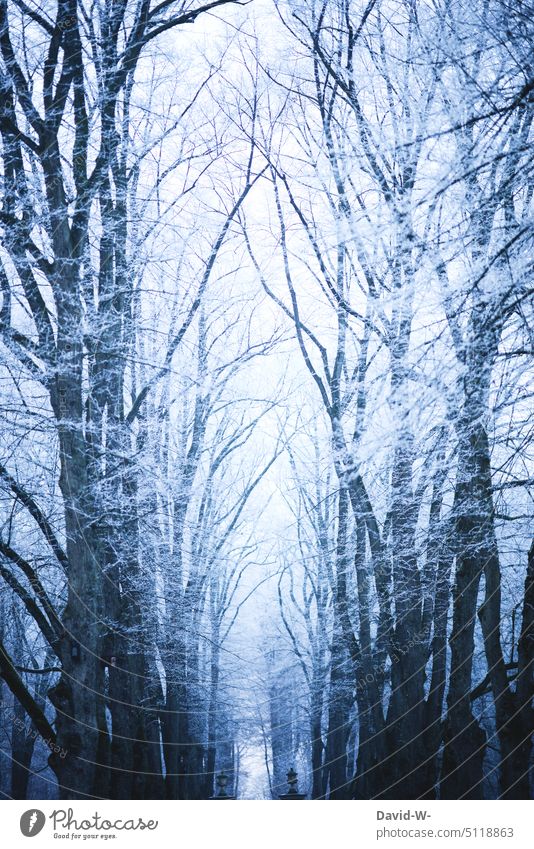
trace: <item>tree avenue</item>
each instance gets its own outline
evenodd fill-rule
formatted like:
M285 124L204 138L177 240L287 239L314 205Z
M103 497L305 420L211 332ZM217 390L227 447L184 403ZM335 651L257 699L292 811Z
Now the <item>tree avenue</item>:
M531 798L534 719L534 544L532 540L533 136L532 3L507 0L252 0L176 0L0 0L0 794L3 798L206 799L227 785L231 798L276 798L287 793L286 772L297 766L300 792L314 799Z

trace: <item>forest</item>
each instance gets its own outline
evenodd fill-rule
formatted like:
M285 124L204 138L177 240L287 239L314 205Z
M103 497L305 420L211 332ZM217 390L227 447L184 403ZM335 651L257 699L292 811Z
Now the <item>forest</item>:
M278 799L296 786L307 799L530 799L534 790L534 414L534 166L534 2L525 0L0 0L0 799L209 799L222 792L236 799Z

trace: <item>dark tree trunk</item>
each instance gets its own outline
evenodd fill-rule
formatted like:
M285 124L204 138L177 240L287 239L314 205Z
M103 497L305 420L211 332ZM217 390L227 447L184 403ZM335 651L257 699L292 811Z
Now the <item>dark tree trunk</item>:
M456 565L453 598L453 621L450 639L451 663L447 718L445 728L445 741L440 790L442 798L474 799L483 797L483 773L482 768L485 751L486 735L473 714L470 696L472 681L475 627L479 586L484 567L483 552L484 522L488 520L487 514L482 513L477 494L480 484L481 455L485 452L486 438L480 425L473 424L473 416L466 414L458 427L460 441L454 510L455 520Z
M206 763L206 771L204 787L204 797L208 798L214 794L215 790L214 783L217 754L218 712L217 713L218 699L219 663L219 630L212 622L211 638L210 681L210 692L208 712L208 739Z
M14 698L13 707L11 765L11 798L20 800L28 798L28 784L36 733L31 725L28 725L25 711L16 699Z

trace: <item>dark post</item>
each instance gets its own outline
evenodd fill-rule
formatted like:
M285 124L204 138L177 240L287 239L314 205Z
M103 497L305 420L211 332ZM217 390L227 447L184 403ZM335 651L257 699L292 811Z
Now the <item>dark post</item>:
M229 800L236 799L236 797L232 795L228 795L226 791L226 787L228 782L228 777L222 770L217 777L216 782L218 791L216 795L211 797L210 796L211 800Z
M289 789L287 793L279 796L279 800L301 800L306 799L306 794L300 793L298 791L298 775L292 766L287 774Z

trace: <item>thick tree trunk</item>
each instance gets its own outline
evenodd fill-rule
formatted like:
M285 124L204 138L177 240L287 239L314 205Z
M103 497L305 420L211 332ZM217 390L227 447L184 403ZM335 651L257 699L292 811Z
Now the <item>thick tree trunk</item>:
M504 798L532 798L531 781L532 748L534 729L534 552L534 540L528 554L527 572L525 579L521 631L518 643L518 671L516 681L515 717L510 736L510 757L514 760L516 780L503 786Z
M480 545L481 557L484 563L485 585L485 597L479 611L489 675L495 708L495 719L500 748L500 797L514 799L529 798L529 775L532 746L531 737L533 732L532 711L524 710L525 706L519 699L520 683L516 684L516 693L512 692L508 679L501 643L501 579L499 555L493 522L494 511L489 450L486 433L482 431L479 438L480 462L479 486L477 490L481 515L486 517L481 528L482 537ZM532 556L529 556L525 589L523 628L528 627L529 605L532 601L532 589L530 583L532 579ZM528 676L527 643L522 636L523 662L521 678ZM532 686L529 693L532 698Z
M472 712L470 694L472 683L475 626L479 586L484 567L481 547L483 543L483 525L489 516L480 513L481 506L477 494L480 484L480 456L487 441L480 425L472 424L472 416L466 416L459 426L460 442L458 461L458 475L454 505L456 540L456 568L453 598L453 624L450 638L451 664L447 715L440 791L443 798L483 798L483 775L482 768L485 751L486 736Z
M354 674L356 659L350 657L349 651L355 642L348 609L347 576L349 563L348 540L348 524L350 504L347 488L342 486L339 493L338 506L338 520L336 550L336 569L334 593L334 621L330 655L330 681L328 703L328 724L326 736L325 759L323 774L323 789L330 799L341 799L350 798L350 784L348 774L348 760L347 745L350 732L350 713L353 702L355 685Z
M427 753L424 769L424 787L423 798L436 798L439 786L439 756L442 740L442 718L446 685L447 663L447 636L448 612L450 597L450 577L453 559L453 549L451 543L451 536L453 532L449 522L442 519L443 489L446 473L443 454L440 450L437 460L430 507L426 561L427 589L431 611L429 619L433 622L433 633L431 645L432 661L428 693L424 707L424 747Z
M348 766L347 746L350 730L350 711L353 695L353 667L349 660L340 627L334 629L331 651L331 664L330 683L328 695L328 724L326 738L325 758L323 784L329 799L343 799L350 798L350 790L347 770Z
M497 730L500 748L500 798L511 799L531 799L530 780L532 764L532 739L534 732L534 711L532 705L534 694L533 672L534 664L534 543L529 552L525 583L521 632L518 644L518 668L515 693L510 690L499 640L499 620L495 621L500 609L500 588L498 584L500 575L496 545L488 554L486 564L486 599L480 611L495 707Z
M60 483L65 501L66 554L69 564L67 605L63 616L64 634L60 642L59 651L64 671L58 684L50 690L49 696L56 710L57 743L68 754L62 759L56 753L50 756L50 765L57 774L61 798L82 798L92 794L94 782L99 733L96 707L102 680L99 671L101 596L101 580L99 550L92 523L95 512L91 503L91 490L86 467L87 458L81 435L81 381L69 381L65 393L65 407L59 411L59 418L67 417L67 423L60 427L61 459L62 466Z
M450 554L445 549L438 557L433 616L434 630L432 641L432 663L428 696L424 708L424 732L423 741L427 760L425 770L423 798L435 798L439 785L439 765L438 761L442 740L442 716L446 686L447 654L447 633L448 611L450 596L450 576L452 561Z
M26 713L18 701L14 698L13 709L11 759L11 798L20 800L28 798L28 784L32 758L35 742L35 733L33 727L27 725Z
M175 641L173 655L165 665L165 671L167 682L165 707L162 719L165 767L165 794L167 799L186 799L186 788L188 761L188 742L187 723L186 663L186 649L182 640L179 647Z
M217 753L218 713L218 693L220 652L219 647L220 633L212 614L210 673L210 691L208 713L208 731L207 735L208 741L206 763L206 773L204 787L204 797L209 798L215 793L214 783Z
M323 786L322 778L323 754L325 747L323 742L322 721L323 701L322 682L319 676L315 675L312 689L310 711L311 758L312 785L311 792L311 799L317 799L322 796Z

